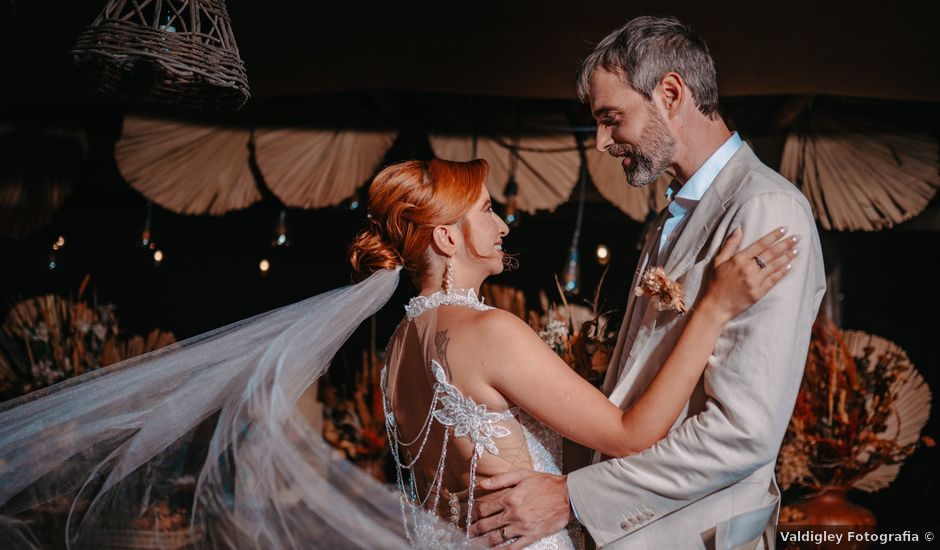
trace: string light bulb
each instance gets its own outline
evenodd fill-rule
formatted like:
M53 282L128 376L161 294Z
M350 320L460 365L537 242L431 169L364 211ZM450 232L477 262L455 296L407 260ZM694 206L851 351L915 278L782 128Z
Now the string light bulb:
M597 260L600 265L607 265L610 259L610 252L608 248L605 244L599 244L596 250L596 254Z
M152 211L152 202L147 202L146 207L144 225L140 235L139 245L143 248L147 248L151 250L155 250L156 246L152 239L151 231Z
M510 226L514 226L518 224L518 185L514 178L515 177L511 174L504 190L504 195L506 203L504 219L506 224Z
M61 250L65 245L66 241L63 235L59 235L50 248L52 249L47 260L47 266L50 271L57 269L58 265L57 258L57 251Z
M578 187L578 202L576 220L569 250L568 259L565 265L563 276L565 291L576 295L580 289L580 265L579 242L583 219L583 214L585 203L585 192L589 177L587 169L587 162L583 140L579 138L577 142L581 162Z
M162 250L156 249L153 255L154 266L160 266L164 259L164 254Z
M287 236L286 217L287 213L286 209L282 209L279 213L277 226L275 236L272 242L272 246L276 248L286 247L290 246L290 242Z
M259 263L259 270L262 276L267 275L270 269L270 264L269 260L265 259L262 259Z
M578 247L575 243L569 249L568 259L565 267L563 280L565 290L570 293L575 294L579 291L580 281L580 265Z

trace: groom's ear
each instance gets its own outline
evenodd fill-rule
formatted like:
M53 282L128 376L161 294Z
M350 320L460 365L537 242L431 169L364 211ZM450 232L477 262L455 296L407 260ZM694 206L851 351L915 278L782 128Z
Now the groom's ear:
M455 256L458 244L457 239L457 229L455 225L441 225L434 228L432 232L432 245L436 252L446 256Z
M662 105L669 117L675 116L679 113L683 103L686 98L686 87L683 79L677 72L667 72L661 80L658 88Z

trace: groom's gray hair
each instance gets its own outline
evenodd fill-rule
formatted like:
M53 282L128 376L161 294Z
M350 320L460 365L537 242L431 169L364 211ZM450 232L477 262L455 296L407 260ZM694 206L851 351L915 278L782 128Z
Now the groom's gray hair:
M580 66L577 83L577 92L582 101L589 102L589 88L591 75L597 67L619 75L636 91L648 99L652 98L653 91L667 72L673 71L680 75L691 92L698 110L710 118L717 116L719 107L715 64L703 39L675 18L642 16L631 20L604 38L584 60Z

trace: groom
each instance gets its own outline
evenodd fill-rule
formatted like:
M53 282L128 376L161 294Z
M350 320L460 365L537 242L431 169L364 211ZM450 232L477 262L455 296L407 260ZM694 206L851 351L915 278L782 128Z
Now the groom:
M660 214L648 235L632 285L648 266L663 266L667 275L682 285L686 303L694 306L711 274L712 261L728 234L741 226L744 246L780 225L802 238L791 272L760 301L725 326L699 385L668 436L644 452L624 458L606 458L563 477L526 471L511 472L480 483L484 489L506 490L478 500L473 533L492 545L515 539L511 548L520 548L562 528L574 517L583 524L601 548L772 548L780 497L774 478L775 461L799 389L812 326L825 289L823 262L811 209L802 194L780 175L764 165L719 116L715 66L704 42L674 18L639 17L604 38L580 66L578 93L590 106L597 123L597 148L621 159L628 183L635 186L649 185L665 173L674 178L672 204ZM603 387L612 402L627 409L642 393L674 347L688 317L654 309L646 297L631 297Z

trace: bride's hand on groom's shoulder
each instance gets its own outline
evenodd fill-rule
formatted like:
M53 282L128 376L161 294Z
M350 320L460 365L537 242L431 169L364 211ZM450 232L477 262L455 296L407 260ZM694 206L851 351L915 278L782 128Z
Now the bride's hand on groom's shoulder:
M527 470L517 470L489 478L480 482L479 487L490 493L475 500L473 515L474 521L470 530L471 537L478 537L474 541L489 546L495 546L512 539L512 544L507 547L513 550L522 549L543 537L557 532L564 528L573 518L567 492L566 477Z
M743 312L769 292L790 270L792 261L797 257L799 236L787 236L787 227L780 227L768 233L744 249L736 252L742 238L742 228L735 229L728 237L713 262L714 271L707 290L697 308L715 315L720 322L724 323Z

